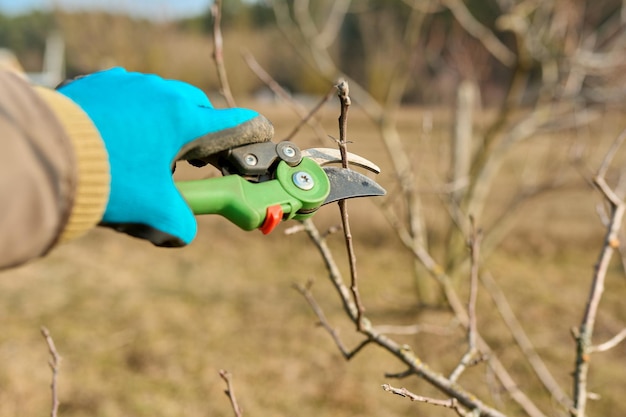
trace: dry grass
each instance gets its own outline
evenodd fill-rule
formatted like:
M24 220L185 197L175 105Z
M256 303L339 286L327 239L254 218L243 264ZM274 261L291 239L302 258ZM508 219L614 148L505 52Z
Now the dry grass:
M221 218L201 218L198 240L184 250L161 249L107 230L96 230L83 239L62 247L45 259L0 275L0 416L46 415L50 409L47 348L38 331L41 325L48 327L63 358L59 380L62 416L231 416L231 412L218 371L221 367L231 371L245 416L277 415L306 416L451 415L448 411L405 401L382 391L383 372L404 370L382 350L368 349L346 364L291 284L313 279L315 295L350 345L357 342L326 280L322 263L304 235L284 236L279 230L268 236L240 231ZM574 186L528 202L500 249L486 263L522 319L528 334L568 392L575 349L568 330L579 323L597 251L601 245L602 229L594 212L598 198L571 167L561 163ZM370 316L377 324L448 323L448 317L436 309L417 309L410 258L390 232L372 200L350 203L364 300ZM435 113L435 127L428 142L420 139L422 110L406 108L401 119L402 130L422 175L424 188L434 185L445 164L448 131L445 111ZM621 397L626 384L623 365L626 358L626 346L593 357L590 387L603 398L590 406L594 415L622 415L626 412ZM538 384L500 323L485 293L481 293L478 313L483 333L517 376L523 390L539 394ZM399 336L436 369L449 372L464 349L464 337L459 331L451 336ZM597 332L597 341L602 341L621 329L626 320L622 301L626 282L617 261L610 276ZM350 122L351 150L387 166L388 160L371 126L355 107ZM539 139L513 154L499 182L491 204L504 204L530 152L544 152L546 143ZM587 156L593 165L620 127L602 122L592 131L577 134L593 140ZM254 104L275 122L279 138L293 127L294 117L282 107ZM433 243L438 244L444 216L437 196L425 194ZM335 207L326 207L316 217L322 229L339 222ZM441 397L421 381L410 379L401 382L416 393ZM460 380L472 387L486 375L481 365ZM552 138L554 154L563 161L568 137ZM329 132L335 132L337 112L333 106L322 113ZM305 131L296 141L303 147L320 144ZM539 393L540 402L552 416L557 410L546 396ZM331 237L331 244L339 255L343 248L340 235ZM393 189L388 169L379 180Z

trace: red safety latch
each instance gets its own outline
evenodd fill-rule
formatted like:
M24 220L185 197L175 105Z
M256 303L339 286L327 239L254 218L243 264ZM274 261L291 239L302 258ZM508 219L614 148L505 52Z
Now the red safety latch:
M266 235L270 233L282 220L283 216L283 211L281 205L275 205L268 207L266 213L266 217L263 224L259 229Z

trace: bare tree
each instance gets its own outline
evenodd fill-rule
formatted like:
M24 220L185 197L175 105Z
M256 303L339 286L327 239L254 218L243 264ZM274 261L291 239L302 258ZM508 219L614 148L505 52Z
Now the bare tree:
M383 347L407 366L407 371L387 377L419 376L448 396L449 401L427 398L385 384L384 390L416 400L449 407L461 415L505 415L463 388L457 381L467 367L485 361L509 396L529 416L545 416L544 412L519 386L475 326L475 300L478 277L479 247L483 258L488 257L514 222L516 213L530 198L563 185L564 181L554 169L535 175L532 181L519 183L509 205L488 219L484 215L494 183L508 154L522 143L545 133L563 131L584 126L600 114L599 110L624 98L623 79L625 39L622 4L610 4L605 16L591 23L583 14L584 5L576 9L562 2L493 2L501 11L491 26L474 18L471 10L460 0L404 2L407 17L400 37L394 38L392 68L383 99L377 98L342 70L332 47L342 23L351 12L350 0L335 2L330 7L314 7L306 0L294 0L291 6L286 2L275 0L273 5L278 25L301 56L330 82L342 77L349 84L352 97L378 126L395 172L397 194L392 197L394 204L381 206L390 224L406 247L415 257L416 274L425 269L433 279L451 313L466 330L468 349L449 376L432 370L409 347L396 343L371 323L359 298L355 256L352 251L345 207L341 210L352 278L350 286L345 284L323 234L309 221L303 226L323 258L346 313L364 338L354 349L347 349L315 300L310 286L298 286L323 326L331 335L345 358L350 359L371 343ZM411 162L405 143L398 130L396 119L421 53L427 47L427 27L434 14L450 11L456 24L482 53L481 57L496 61L509 69L510 80L495 113L479 132L473 124L472 110L477 108L480 84L461 64L473 64L472 58L457 51L456 39L446 39L437 47L449 58L445 64L458 69L459 92L449 174L450 182L440 181L438 187L450 214L445 254L439 262L429 247L419 183L422 179ZM590 341L607 260L617 244L616 235L621 225L622 201L604 182L609 157L594 180L612 207L607 236L584 321L576 336L578 351L573 398L567 395L545 365L512 312L504 296L488 273L482 274L481 279L528 362L545 389L567 414L585 416L586 380L589 353L613 347L625 338L623 331L602 345L593 346ZM470 299L466 306L457 292L459 278L470 275ZM484 239L479 240L472 224L483 225ZM342 99L341 114L345 115L348 107ZM468 238L471 243L469 257L465 248ZM345 127L340 117L340 136ZM365 14L360 2L358 13ZM502 41L506 32L509 42Z

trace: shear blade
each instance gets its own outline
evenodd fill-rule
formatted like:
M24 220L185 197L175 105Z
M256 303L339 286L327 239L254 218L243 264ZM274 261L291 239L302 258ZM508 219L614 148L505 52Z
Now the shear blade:
M310 149L302 150L302 156L307 157L314 160L318 165L323 166L332 163L340 163L342 160L340 151L338 149L326 148L312 148ZM355 154L348 152L347 157L349 163L368 170L379 175L380 171L380 168L372 162Z
M330 193L322 205L341 200L359 197L382 196L386 194L386 190L374 181L364 175L352 170L338 167L322 167L330 182Z

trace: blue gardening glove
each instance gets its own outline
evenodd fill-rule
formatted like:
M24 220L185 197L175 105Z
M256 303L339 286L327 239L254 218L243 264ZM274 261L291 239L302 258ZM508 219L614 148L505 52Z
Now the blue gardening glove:
M273 129L269 121L252 110L236 108L215 110L206 95L199 89L183 82L163 79L157 76L128 72L121 68L114 68L76 79L60 86L57 90L77 103L89 116L101 134L109 155L111 175L110 197L101 224L137 237L144 238L159 246L182 246L191 242L196 235L197 225L192 212L176 188L172 176L173 167L177 159L201 160L217 152L244 144L271 140Z

